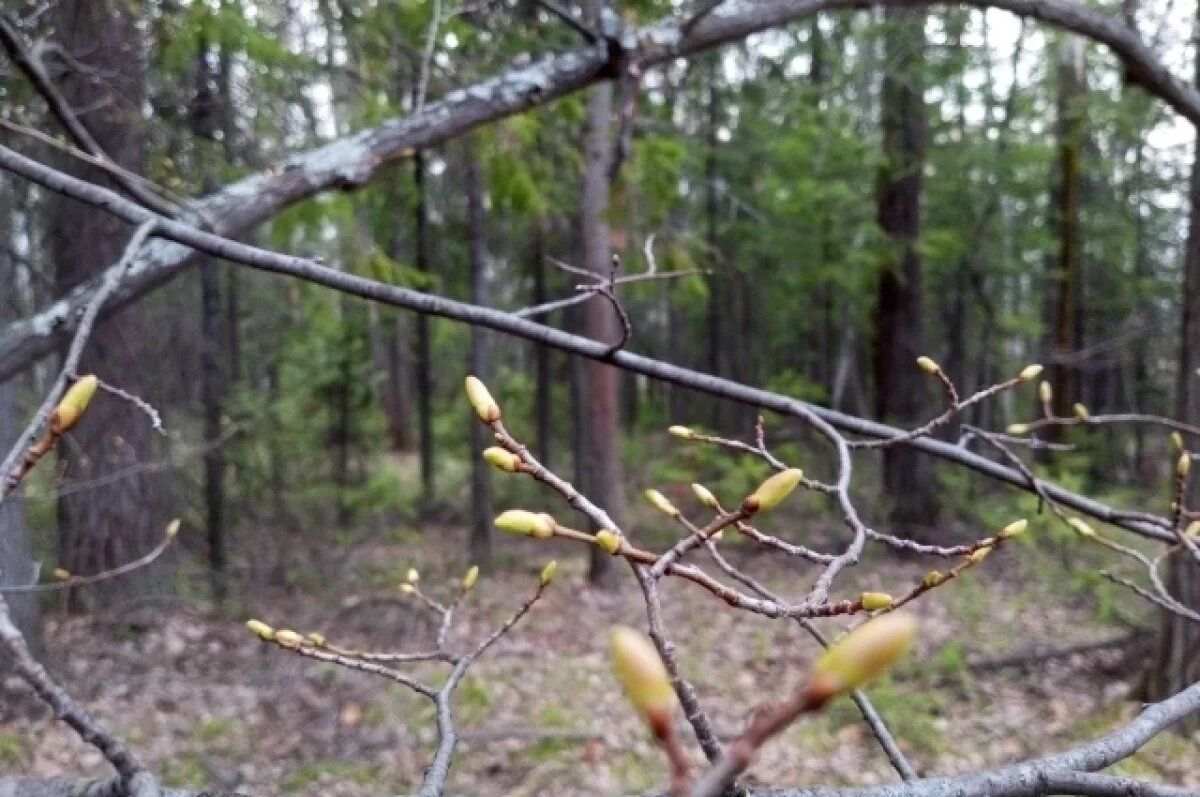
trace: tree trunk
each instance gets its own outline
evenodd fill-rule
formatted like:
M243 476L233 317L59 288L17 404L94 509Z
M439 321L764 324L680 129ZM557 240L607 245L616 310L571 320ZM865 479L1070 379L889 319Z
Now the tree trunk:
M551 363L551 350L548 346L534 345L535 371L534 421L537 457L547 468L551 468L551 448L553 413L553 405ZM533 221L530 262L533 279L532 304L536 306L548 302L548 296L544 220L540 218ZM544 322L549 324L549 318L544 318Z
M133 4L124 0L65 0L55 6L55 27L60 44L87 68L65 72L59 87L72 107L92 109L84 119L97 143L121 166L141 173L143 136L140 117L144 94L143 50ZM64 496L59 501L59 555L61 567L80 575L98 572L136 558L161 538L163 524L150 473L125 473L119 478ZM77 482L101 479L151 457L151 430L146 418L125 403L101 395L68 442L58 448L66 479ZM117 261L129 235L130 227L102 209L55 197L51 214L49 237L57 272L58 293L62 294ZM80 373L93 373L151 401L143 343L148 332L141 307L134 305L96 327L79 367ZM89 589L104 603L135 596L138 587L148 587L155 567ZM67 159L62 165L66 171L108 185L104 174ZM73 593L71 605L80 609L79 594ZM93 80L95 73L107 76L103 81Z
M587 385L585 415L586 483L590 498L618 523L622 504L619 413L621 371L606 364L590 360L585 365ZM605 216L609 197L609 166L612 155L610 124L613 103L611 85L606 83L593 88L587 104L582 206L582 239L585 269L598 274L609 274L611 267L610 230ZM585 335L606 342L615 342L620 336L620 321L610 303L594 298L585 305ZM593 545L590 555L589 580L594 585L611 587L613 582L612 558ZM603 0L587 0L586 9L588 19L597 20L604 5Z
M1200 424L1200 137L1199 135L1189 185L1191 209L1185 261L1185 282L1183 295L1177 395L1177 418L1185 423ZM1161 614L1161 629L1155 656L1146 680L1147 699L1154 701L1170 696L1200 680L1200 624L1165 611ZM1200 568L1186 551L1178 550L1170 556L1167 588L1175 598L1193 610L1200 611ZM1190 486L1185 499L1185 506L1191 509L1200 508L1200 479L1194 466ZM1200 717L1193 715L1174 726L1177 731L1190 734L1200 728ZM1200 52L1196 57L1196 84L1200 86ZM1190 437L1188 447L1194 451L1200 442Z
M477 151L477 140L473 137L467 140L464 150L468 207L468 235L470 270L470 291L472 304L483 305L487 303L489 292L489 268L486 235L486 220L483 195L484 191ZM490 563L492 548L492 536L491 468L480 455L491 442L491 435L485 426L472 417L470 424L471 500L471 524L469 551L472 563L482 565ZM488 332L480 325L472 325L470 331L470 372L487 384L491 375Z
M877 417L887 422L910 426L931 411L927 392L928 378L914 363L924 352L922 261L918 250L925 143L925 111L922 88L925 13L888 9L885 15L887 22L886 58L890 67L884 76L881 108L885 161L877 190L878 223L890 240L889 257L879 281L874 312L873 368ZM900 446L885 449L883 482L891 507L891 520L912 536L927 538L937 519L939 508L931 464L911 448Z
M433 388L430 333L430 319L425 313L416 315L416 364L417 408L420 443L419 461L422 487L421 502L424 507L430 507L436 494L436 466L434 452L432 394ZM430 273L428 246L428 213L426 197L426 176L424 152L418 151L413 158L413 178L417 196L414 214L414 240L416 268L424 274Z

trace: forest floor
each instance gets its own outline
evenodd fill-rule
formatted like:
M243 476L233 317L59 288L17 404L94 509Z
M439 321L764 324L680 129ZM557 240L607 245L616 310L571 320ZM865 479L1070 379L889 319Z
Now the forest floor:
M431 706L396 684L300 658L254 639L242 626L246 616L301 630L320 630L336 641L378 649L422 649L430 640L428 617L394 588L411 565L421 568L421 585L432 595L446 595L465 571L463 530L428 527L419 546L411 531L345 545L336 557L292 551L284 576L272 579L251 567L237 607L217 616L176 605L144 607L133 615L79 618L50 613L47 638L51 664L81 701L121 734L171 786L236 788L250 794L381 795L409 792L418 782L434 743ZM971 574L931 594L913 606L923 625L917 653L870 693L922 774L951 774L1053 752L1102 734L1137 713L1136 687L1148 644L1126 644L1037 660L1035 652L1129 637L1129 621L1101 620L1096 594L1053 574L1062 557L1031 568L1027 549L1010 545ZM545 559L560 558L560 574L544 599L472 669L457 695L458 724L464 738L451 776L451 794L535 794L551 787L559 795L634 794L666 784L664 764L610 678L605 632L616 622L642 627L644 606L628 572L621 572L621 590L605 593L584 586L585 561L576 548L507 537L498 541L497 565L484 576L463 609L453 639L460 646L482 638L530 594ZM721 733L735 733L754 704L797 685L816 648L795 625L735 612L691 585L671 583L665 587L666 620L680 648L682 664ZM896 777L847 700L796 726L771 743L752 769L752 781L772 785L880 783ZM101 758L45 712L18 718L0 708L0 773L36 776L107 774ZM1116 769L1200 790L1200 741L1166 733ZM856 568L838 585L841 597L876 588L898 593L928 570L929 563L875 555ZM787 594L799 594L811 574L740 544L728 543L730 555L750 572ZM423 664L412 671L433 680L440 668Z

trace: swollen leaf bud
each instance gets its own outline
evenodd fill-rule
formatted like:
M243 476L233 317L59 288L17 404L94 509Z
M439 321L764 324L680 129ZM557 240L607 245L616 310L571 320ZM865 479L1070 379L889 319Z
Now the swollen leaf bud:
M1187 538L1194 538L1198 535L1200 535L1200 520L1195 520L1189 523L1184 533Z
M310 632L307 636L307 641L312 645L318 647L325 647L327 644L327 639L323 634L316 632Z
M614 531L605 529L597 532L593 539L596 545L611 555L616 555L620 549L621 543L620 535Z
M696 434L691 428L680 425L673 425L668 428L668 433L675 437L686 440L690 440L695 438Z
M503 472L514 473L519 471L521 467L521 460L519 456L501 447L495 446L484 450L483 455L484 459L494 467Z
M176 537L180 529L181 525L180 519L176 518L169 523L165 531L165 535L167 539L172 539Z
M1048 381L1042 381L1039 386L1039 398L1042 403L1046 405L1050 404L1053 399L1053 389L1051 383Z
M930 570L925 576L923 580L923 585L927 588L933 588L941 584L945 578L941 572L937 570Z
M256 619L251 619L246 622L246 627L253 633L264 640L269 640L273 639L275 633L272 627Z
M408 583L415 584L420 581L420 575L418 570L414 568L409 568L406 574L406 580Z
M1038 377L1043 372L1043 366L1040 364L1030 364L1023 369L1018 376L1019 380L1023 382L1028 382Z
M803 470L796 468L790 468L773 475L764 481L752 495L746 498L743 504L743 509L748 512L768 511L779 505L786 497L792 493L803 477Z
M1011 523L1006 526L999 532L998 537L1003 540L1006 540L1020 535L1028 528L1028 522L1026 519L1021 519Z
M99 379L93 375L87 375L77 380L66 392L54 410L50 418L50 427L54 434L63 434L75 427L85 412L99 385Z
M470 374L465 380L465 387L468 398L478 417L485 423L490 424L499 420L501 416L501 410L482 381Z
M671 686L667 670L650 640L643 635L627 627L619 626L612 629L610 642L615 672L629 700L650 726L656 735L661 735L669 730L672 714L677 704L677 698Z
M701 484L693 483L691 486L692 491L699 502L706 507L715 510L719 510L719 503L713 493Z
M1181 479L1186 479L1190 471L1191 463L1191 457L1189 453L1185 451L1180 454L1176 467L1176 474Z
M1184 442L1181 434L1177 431L1171 433L1170 438L1171 448L1172 452L1177 453L1184 451Z
M1081 519L1076 517L1073 517L1068 520L1069 525L1077 531L1081 536L1088 537L1094 537L1096 533L1092 527L1088 523Z
M972 552L968 557L968 561L973 564L976 564L982 561L990 554L993 548L989 546L987 547L982 547Z
M494 521L497 528L514 533L523 534L539 539L547 539L554 535L555 521L550 515L543 513L536 513L524 510L509 510L500 514Z
M868 621L828 648L813 666L813 677L808 690L817 698L828 699L857 689L895 664L910 648L916 633L917 624L913 618L904 614L887 614Z
M877 611L889 608L893 604L894 600L890 594L879 592L863 592L860 598L860 601L863 609L867 611Z
M465 591L472 589L475 585L477 583L480 571L478 566L472 566L465 575L462 580L462 589Z
M1073 406L1073 410L1075 417L1082 421L1089 421L1091 416L1087 407L1081 403L1075 403Z
M53 571L53 577L58 581L67 581L71 579L72 575L68 570L61 568L55 568Z
M275 631L273 637L276 642L286 647L294 647L298 646L304 642L304 638L298 633L294 631L285 629Z
M557 561L551 561L545 565L540 574L540 585L543 586L549 585L555 576L558 566Z
M409 583L404 583L399 586L400 593L407 595L412 595L416 593L416 588L413 584Z
M931 375L936 375L941 371L940 367L934 360L927 356L919 356L916 361L920 369Z
M1016 423L1008 426L1006 430L1007 434L1017 436L1026 434L1029 430L1028 424Z
M647 500L657 509L661 512L672 518L677 518L682 514L660 491L653 489L647 489L644 493Z

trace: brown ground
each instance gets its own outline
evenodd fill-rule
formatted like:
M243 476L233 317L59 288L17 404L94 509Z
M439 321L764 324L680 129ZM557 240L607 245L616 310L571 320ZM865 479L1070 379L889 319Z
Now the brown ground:
M81 701L121 732L170 785L233 787L255 794L377 795L407 792L417 783L433 742L430 707L397 685L299 658L251 638L240 621L249 616L377 649L422 648L429 631L418 610L393 588L410 565L421 566L423 587L436 594L466 569L446 553L463 549L458 531L434 530L445 545L416 547L408 537L349 548L341 556L289 569L290 588L259 589L225 620L173 607L141 607L133 625L110 618L49 618L48 638L53 665ZM871 694L923 774L949 774L1062 749L1112 728L1133 714L1138 648L1063 656L1047 664L977 672L967 664L1023 651L1120 637L1128 628L1097 620L1097 599L1029 566L1029 551L1016 547L990 558L974 575L935 592L915 606L923 624L918 654ZM458 719L465 738L452 775L452 794L535 794L552 785L556 794L627 794L664 785L664 765L608 676L604 631L614 622L642 625L640 595L627 576L618 594L602 594L582 586L583 563L577 549L552 548L563 565L546 599L474 669L458 694ZM666 593L667 615L687 670L719 729L735 732L753 704L796 685L815 647L795 626L734 612L689 585L671 584ZM848 701L791 729L769 746L752 771L757 782L776 785L875 783L895 778ZM8 716L0 726L0 774L106 774L102 760L44 713L32 721ZM484 576L462 615L457 640L476 640L529 595L547 551L545 544L506 538L497 571ZM1121 766L1121 771L1200 788L1200 744L1167 735ZM840 586L843 597L871 587L897 592L919 579L930 563L876 559L861 564ZM747 569L790 595L800 594L809 572L735 546ZM413 670L433 679L436 667Z

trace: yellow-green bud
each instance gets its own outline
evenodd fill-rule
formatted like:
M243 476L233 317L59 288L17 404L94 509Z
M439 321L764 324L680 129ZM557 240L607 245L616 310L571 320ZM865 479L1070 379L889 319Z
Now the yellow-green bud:
M868 621L828 648L814 665L809 691L820 699L828 699L855 690L893 666L911 647L917 628L916 622L911 616L893 612Z
M648 501L657 509L670 517L675 518L679 517L681 513L660 491L653 489L646 489L644 494Z
M61 568L55 568L53 571L53 577L58 581L67 581L71 579L72 575L68 570Z
M545 565L540 574L540 584L543 586L550 584L556 573L558 566L557 561L551 561Z
M475 585L477 583L480 571L478 566L472 566L467 572L463 578L462 583L462 589L465 591L472 589Z
M93 375L87 375L77 380L66 392L54 410L50 418L50 428L56 434L63 434L75 427L88 407L99 385L99 379Z
M494 467L501 471L511 473L518 472L521 468L521 460L519 456L501 447L495 446L484 450L483 455L484 459Z
M1051 383L1048 381L1042 381L1039 386L1039 398L1042 403L1047 405L1051 403L1053 399L1053 389Z
M485 423L491 424L501 419L501 410L482 381L470 374L465 380L465 389L469 400L478 417Z
M1019 423L1015 423L1008 426L1006 430L1007 434L1017 436L1026 434L1029 430L1028 424Z
M1177 459L1176 472L1177 476L1182 479L1186 479L1190 471L1191 463L1191 457L1189 453L1185 451Z
M692 491L699 502L706 507L715 510L719 510L719 503L713 493L701 484L693 483L691 486Z
M1038 377L1043 372L1043 366L1040 364L1030 364L1023 369L1017 377L1023 382L1028 382Z
M877 611L889 608L894 603L894 599L890 594L879 592L863 592L860 598L860 601L863 609L867 611Z
M993 548L989 546L990 547L982 547L972 552L968 557L969 563L976 564L982 561L990 554Z
M410 583L415 584L419 582L420 576L419 571L414 568L409 568L406 574L406 581Z
M1177 431L1171 433L1170 438L1171 448L1173 452L1178 453L1184 451L1184 443L1182 435Z
M546 539L553 536L556 523L550 515L543 513L536 513L524 510L507 510L499 515L494 522L497 528L514 533L523 534L539 539Z
M272 627L256 619L251 619L246 622L246 627L253 633L264 640L269 640L273 639L275 633Z
M1081 403L1075 403L1073 406L1073 410L1075 417L1082 421L1086 421L1090 420L1090 413L1087 407Z
M1005 540L1018 536L1024 532L1028 526L1028 521L1025 519L1020 519L1009 524L1002 529L998 535L999 538Z
M629 700L650 726L656 735L662 735L669 727L672 714L677 704L677 698L671 686L669 676L662 661L650 640L643 635L627 627L617 626L611 631L610 642L615 672Z
M933 588L941 584L944 580L944 576L939 570L930 570L925 576L923 580L923 585L927 588Z
M294 647L298 646L304 642L304 638L298 633L294 631L285 629L275 631L273 637L276 642L286 647Z
M411 583L404 583L399 586L400 593L407 595L411 595L415 594L417 590L415 586Z
M178 518L172 520L168 525L165 531L166 538L171 539L177 536L181 526L181 522Z
M696 434L691 428L680 425L673 425L668 428L669 434L678 438L686 440L690 440L695 438Z
M1068 520L1069 525L1077 531L1081 536L1088 537L1094 537L1096 533L1092 527L1086 522L1080 518L1073 517Z
M1200 520L1194 520L1189 523L1184 533L1186 537L1193 538L1200 534Z
M940 367L934 360L927 356L919 356L916 361L920 369L931 375L936 375L941 371Z
M792 493L803 477L803 470L796 468L790 468L773 475L764 481L752 495L746 498L743 504L743 509L748 512L768 511L779 505L786 497Z
M327 644L327 639L323 634L316 632L310 632L307 636L307 641L311 644L317 647L325 647Z
M616 555L620 549L621 543L620 535L614 531L605 529L597 532L593 539L596 545L611 555Z

